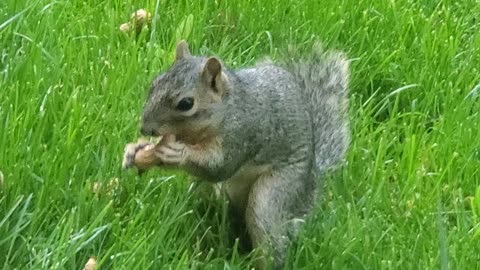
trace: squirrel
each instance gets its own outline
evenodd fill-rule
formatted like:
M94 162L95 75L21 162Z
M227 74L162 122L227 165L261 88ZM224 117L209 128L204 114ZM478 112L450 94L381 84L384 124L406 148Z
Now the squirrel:
M231 206L243 221L253 248L258 249L264 256L257 263L258 269L265 269L273 265L273 269L282 269L285 265L285 256L290 242L294 239L303 220L311 211L317 198L318 182L328 170L336 168L343 163L350 142L349 123L347 118L349 65L343 53L337 52L325 53L316 42L308 57L291 57L275 62L267 60L250 67L232 70L218 57L194 56L190 53L187 42L183 40L177 43L174 63L168 70L155 78L145 103L141 125L141 133L146 136L163 136L158 144L143 141L125 146L123 168L137 167L143 171L156 166L170 166L183 169L206 181L219 184L228 197ZM147 157L141 166L140 154Z

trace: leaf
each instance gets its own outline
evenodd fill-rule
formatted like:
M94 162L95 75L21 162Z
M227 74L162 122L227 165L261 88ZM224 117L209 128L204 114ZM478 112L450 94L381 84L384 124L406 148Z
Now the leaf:
M188 39L192 31L193 25L193 18L194 18L192 14L189 14L188 16L181 21L179 25L176 29L176 33L175 38L176 36L176 41L178 41L182 39Z

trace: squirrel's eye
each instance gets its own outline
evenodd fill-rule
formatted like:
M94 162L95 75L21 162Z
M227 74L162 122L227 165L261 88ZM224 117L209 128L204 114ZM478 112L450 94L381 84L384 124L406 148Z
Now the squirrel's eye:
M190 97L186 97L186 98L181 99L178 103L176 107L178 110L183 111L187 111L191 109L193 107L194 103L194 99Z

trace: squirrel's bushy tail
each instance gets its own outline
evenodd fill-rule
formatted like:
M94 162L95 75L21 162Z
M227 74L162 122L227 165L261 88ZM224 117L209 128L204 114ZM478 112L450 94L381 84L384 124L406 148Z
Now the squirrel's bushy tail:
M349 67L348 62L342 54L338 53L324 53L321 49L318 43L316 43L312 53L306 58L295 60L291 58L286 63L288 68L303 87L305 99L311 106L311 114L313 125L316 165L321 172L338 164L344 157L350 141L349 126L347 115L348 102L347 91L349 76Z

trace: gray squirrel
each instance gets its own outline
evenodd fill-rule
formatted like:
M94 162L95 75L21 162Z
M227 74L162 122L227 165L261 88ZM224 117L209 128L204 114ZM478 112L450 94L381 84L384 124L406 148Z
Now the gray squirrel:
M258 269L267 269L273 263L274 270L284 268L287 249L303 219L311 210L316 200L318 180L327 172L343 162L350 140L347 114L348 104L347 94L349 71L348 62L341 53L324 53L316 43L310 54L305 58L289 57L276 63L268 60L249 68L232 71L217 57L192 56L185 40L177 44L175 61L169 69L155 78L145 104L141 126L141 133L146 136L163 136L158 144L143 141L129 144L125 147L123 168L136 167L143 170L156 166L170 166L183 169L206 181L218 184L227 195L231 206L243 221L252 245L264 255L257 263Z

